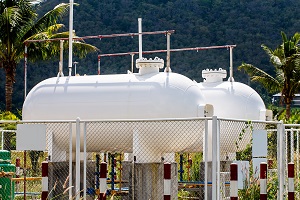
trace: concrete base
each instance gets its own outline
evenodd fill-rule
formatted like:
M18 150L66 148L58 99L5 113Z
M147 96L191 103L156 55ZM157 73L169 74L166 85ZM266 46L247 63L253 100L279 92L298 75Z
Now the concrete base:
M129 177L128 175L129 183L129 194L128 198L136 200L158 200L163 199L164 191L164 163L136 163L131 165L131 170L129 170ZM178 199L177 195L178 191L178 182L177 178L178 174L177 163L171 163L171 199Z
M220 192L223 194L227 197L231 196L230 195L230 187L226 187L226 188L222 186L222 183L231 181L230 180L230 175L225 174L222 172L230 172L230 164L233 162L231 161L220 161L220 173L221 173L220 177L221 181L220 186ZM200 180L205 182L205 162L201 162L200 167ZM212 162L207 162L208 166L207 173L208 171L207 179L208 177L208 182L212 182ZM210 186L208 186L208 200L211 200L212 198L212 187ZM204 187L202 188L203 192L200 192L204 195L199 199L205 199L205 191Z

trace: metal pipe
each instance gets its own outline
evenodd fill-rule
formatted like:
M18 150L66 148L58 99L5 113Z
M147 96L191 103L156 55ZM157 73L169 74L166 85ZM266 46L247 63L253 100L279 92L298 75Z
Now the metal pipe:
M134 73L134 54L130 54L131 56L131 72Z
M99 190L100 182L100 178L99 180L100 176L99 178L100 173L99 169L100 163L100 155L98 154L96 154L96 170L95 177L96 175L95 180L96 178L95 182L96 190L97 191Z
M167 60L166 68L165 72L171 72L170 63L170 37L171 33L167 33L167 53L166 62Z
M87 140L86 135L87 137L87 131L86 122L84 122L83 138L84 142L83 146L84 150L83 155L85 156L83 156L84 161L83 180L83 199L86 200L86 193L87 189L86 185L87 181L87 154L86 150L87 146Z
M101 62L100 64L101 60L101 56L98 55L98 75L100 75L100 68Z
M215 116L213 116L212 123L212 199L217 199L217 164L217 117Z
M285 173L285 169L283 159L285 159L285 148L284 144L285 132L285 128L281 120L281 123L277 125L277 159L278 173L279 187L278 194L278 198L279 200L283 200L284 194L284 189Z
M297 150L297 156L298 154L297 158L296 163L297 161L297 170L296 173L298 177L299 175L299 153L300 155L299 147L300 149L299 142L299 130L297 130L297 148L296 146Z
M72 59L73 47L73 43L72 45L73 41L73 8L74 0L70 0L70 8L69 25L69 61L68 65L69 69L69 76L71 76L72 68Z
M114 190L115 178L115 155L113 154L111 154L111 174L110 172L111 178L111 190Z
M74 63L74 74L76 77L77 72L77 70L76 72L78 62L74 61L76 62L72 62Z
M4 133L2 129L1 134L1 150L4 150Z
M208 121L209 120L205 119L205 145L204 143L205 151L204 149L205 166L204 172L205 172L205 200L208 200Z
M219 49L232 47L233 48L237 46L235 45L225 45L223 46L218 46L202 47L186 48L174 49L170 49L170 52L190 51L208 50L211 49ZM102 57L119 56L124 56L134 54L139 54L139 52L124 52L126 53L122 53L104 54L97 55ZM166 50L153 50L151 51L143 51L142 54L160 53L163 53L168 51Z
M180 177L180 181L183 181L183 172L184 174L183 165L183 154L180 154L180 163L179 161L180 167L179 171Z
M72 38L72 40L76 41L80 41L86 39L101 39L106 38L123 37L130 37L142 35L150 35L163 34L167 34L168 32L173 33L176 31L174 30L168 30L166 31L160 31L148 32L144 32L140 34L141 33L132 33L116 34L104 35L88 36ZM55 39L50 39L32 40L26 40L26 43L33 42L40 42L53 41L64 40L68 40L68 38L53 38Z
M294 132L293 127L290 132L290 158L291 160L289 161L294 163Z
M69 122L69 188L72 188L73 185L73 181L72 176L73 178L72 171L72 151L73 153L72 146L73 142L72 131L72 124L73 123ZM73 199L72 196L72 189L69 189L69 200Z
M233 82L234 81L233 76L233 51L232 53L233 47L231 46L229 47L230 51L230 82Z
M80 118L77 118L76 121L76 177L75 192L76 200L79 200L80 198Z
M221 193L220 190L220 122L221 121L217 120L217 133L216 137L217 143L216 142L217 146L216 150L217 154L217 158L216 156L217 162L217 174L216 178L217 178L216 184L217 190L217 200L221 199L220 198Z
M59 69L58 76L63 77L64 76L63 71L63 46L64 40L60 40L60 54Z
M27 43L25 43L24 56L24 100L26 99L27 93L27 64L28 52L27 52L28 50Z
M142 18L138 18L138 26L139 40L139 59L142 59Z
M25 149L23 154L24 156L24 166L23 170L24 184L24 188L23 186L24 190L24 200L26 200L26 190L27 192L26 186L26 182L27 172L27 168L26 170L27 166L26 163L27 163L26 159L27 155L26 156L26 151Z

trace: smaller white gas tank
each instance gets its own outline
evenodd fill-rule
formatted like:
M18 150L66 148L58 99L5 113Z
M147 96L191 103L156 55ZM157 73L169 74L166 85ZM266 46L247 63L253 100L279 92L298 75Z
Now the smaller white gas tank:
M262 99L258 93L253 89L245 84L233 81L223 81L223 78L226 78L226 70L218 69L220 70L203 70L202 75L204 79L204 82L198 84L202 91L206 101L213 105L214 109L214 115L223 118L230 118L250 120L266 120L266 108L264 103Z

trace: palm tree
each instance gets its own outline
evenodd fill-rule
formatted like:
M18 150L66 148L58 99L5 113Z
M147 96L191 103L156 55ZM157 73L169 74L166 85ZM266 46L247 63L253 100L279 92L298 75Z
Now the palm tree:
M12 105L12 101L13 85L15 81L15 74L17 65L24 55L24 45L27 40L40 39L68 38L68 32L62 32L58 33L58 30L64 26L56 22L68 11L69 5L64 3L58 5L52 10L48 12L39 19L36 11L41 1L39 0L2 0L0 3L0 68L4 68L6 79L5 89L6 107L6 111L11 111ZM59 41L55 42L48 42L34 43L28 44L28 59L32 61L40 60L53 59L53 56L59 55ZM86 55L86 53L97 50L98 49L81 41L79 41L73 46L79 57ZM77 52L76 47L78 47Z
M281 93L281 100L286 106L286 119L290 119L291 108L291 104L296 93L298 93L300 88L300 51L299 47L300 35L299 33L295 33L289 40L285 33L281 31L282 39L282 44L273 50L263 44L262 47L269 56L271 62L275 68L275 78L264 71L250 64L243 63L239 68L244 70L248 73L252 80L260 83L271 93Z

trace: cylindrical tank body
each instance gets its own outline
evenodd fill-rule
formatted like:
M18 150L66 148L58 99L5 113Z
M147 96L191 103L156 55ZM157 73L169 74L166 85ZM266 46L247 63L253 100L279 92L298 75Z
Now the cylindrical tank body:
M56 77L45 80L35 86L27 96L23 106L23 120L74 120L78 117L82 120L148 119L203 117L199 112L199 105L203 105L205 101L197 83L182 75L174 73L154 72L155 73L137 74L103 75L89 76ZM113 128L111 124L102 124L103 127L97 127L89 137L94 138L91 142L87 144L87 151L116 151L121 150L125 152L131 152L133 148L133 137L139 138L139 141L143 142L143 135L148 135L147 144L154 144L150 148L171 152L181 151L194 145L196 139L201 143L197 148L197 152L202 150L202 135L197 131L182 130L182 126L176 127L172 124L166 125L157 125L163 128L153 130L153 126L140 127L136 127L128 123L123 126ZM67 149L68 141L68 134L67 129L63 134L52 132L56 142L61 148ZM167 141L174 144L171 149L167 149L166 142L161 141ZM182 137L183 132L190 135L187 137ZM161 132L166 129L168 133ZM156 137L148 137L152 135Z
M242 83L226 81L219 82L207 83L208 82L199 83L199 87L200 87L205 97L206 101L213 105L214 109L214 115L220 117L225 118L229 118L251 120L265 120L266 118L265 114L266 110L265 106L263 101L256 91L250 87Z
M208 70L202 70L202 75L205 81L198 84L207 102L213 105L214 109L214 115L220 118L238 119L249 120L266 120L266 110L264 102L257 92L245 84L233 81L223 81L223 78L226 78L226 70L218 69L220 70ZM247 125L242 125L237 123L235 124L231 122L223 121L220 126L221 133L220 134L220 146L221 152L226 153L225 157L230 156L229 153L243 150L250 141L251 138L249 133L250 129L243 131L247 131L242 141L238 141L239 136ZM242 144L236 145L236 142Z

